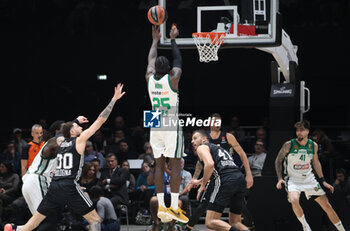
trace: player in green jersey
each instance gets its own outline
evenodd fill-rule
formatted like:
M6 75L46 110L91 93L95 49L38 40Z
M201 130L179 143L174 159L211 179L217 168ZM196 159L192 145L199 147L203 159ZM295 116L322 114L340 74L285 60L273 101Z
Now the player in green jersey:
M310 124L306 119L295 124L297 138L284 143L275 161L275 165L276 173L278 178L277 189L282 189L282 184L284 184L288 193L288 199L292 206L293 211L298 219L301 223L304 231L311 231L311 229L305 218L303 210L299 203L300 193L303 191L308 199L312 198L317 202L326 213L330 220L339 231L345 231L345 230L338 216L329 202L324 190L321 188L321 184L333 194L335 188L326 182L323 176L322 169L317 153L319 145L308 138L310 128ZM317 175L320 181L317 181L313 172L314 171ZM282 164L284 164L284 175L282 169L283 169Z

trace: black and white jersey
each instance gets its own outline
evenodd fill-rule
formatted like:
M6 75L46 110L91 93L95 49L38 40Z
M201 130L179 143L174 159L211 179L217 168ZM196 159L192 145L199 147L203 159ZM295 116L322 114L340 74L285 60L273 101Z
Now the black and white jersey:
M214 168L213 177L217 177L230 172L236 172L237 169L239 172L239 169L236 164L235 164L231 155L223 148L217 145L210 143L206 143L205 145L209 147L212 158L214 162Z
M54 181L65 179L69 179L73 180L78 181L81 175L82 165L83 167L84 161L84 155L81 155L77 152L76 147L76 137L72 138L69 138L64 140L60 146L57 152L57 165L54 177L53 178Z

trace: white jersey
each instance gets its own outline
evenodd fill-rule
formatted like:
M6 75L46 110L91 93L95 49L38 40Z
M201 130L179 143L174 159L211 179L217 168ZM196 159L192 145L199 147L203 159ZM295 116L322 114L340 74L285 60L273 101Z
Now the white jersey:
M171 85L170 79L170 75L166 74L158 80L155 77L155 75L150 76L149 80L148 81L148 90L153 110L157 110L158 109L162 112L162 116L171 117L178 117L178 107L179 101L178 92L173 89Z
M179 101L178 92L173 89L171 85L169 73L159 79L155 79L155 75L150 76L148 83L148 90L153 110L160 110L161 114L161 128L151 128L150 135L150 143L152 147L154 156L156 159L162 156L172 158L181 158L183 154L184 150L183 136L182 129L178 122L178 107Z
M47 144L46 142L45 144L36 156L28 169L26 174L22 178L23 182L22 191L23 196L26 202L31 213L34 214L45 195L46 195L57 165L57 158L44 158L41 153Z
M315 179L315 177L312 171L312 162L314 154L314 145L313 140L309 139L305 146L301 146L295 139L291 139L291 148L289 152L285 158L285 173L289 178L293 178L294 181L301 182L309 181Z
M26 174L22 177L24 182L25 180L26 175L31 174L37 174L40 179L40 181L48 185L49 185L54 174L57 164L57 159L56 157L52 158L46 158L42 156L42 152L45 147L47 144L46 142L45 144L36 156L28 169Z

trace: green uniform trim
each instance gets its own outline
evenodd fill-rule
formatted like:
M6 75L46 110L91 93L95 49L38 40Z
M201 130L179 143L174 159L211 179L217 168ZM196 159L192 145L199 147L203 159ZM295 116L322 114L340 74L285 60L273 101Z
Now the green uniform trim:
M296 139L291 139L291 148L288 154L293 153L295 153L295 150L300 149L306 149L307 153L308 154L312 154L313 156L314 152L314 144L313 140L309 139L308 140L305 146L300 145L297 141Z
M177 123L177 134L176 145L175 154L175 158L179 158L177 156L178 149L179 135L179 126Z

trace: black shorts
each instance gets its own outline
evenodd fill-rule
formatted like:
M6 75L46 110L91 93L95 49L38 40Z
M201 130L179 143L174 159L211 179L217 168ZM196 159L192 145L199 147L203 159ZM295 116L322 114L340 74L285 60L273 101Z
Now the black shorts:
M230 208L230 212L237 214L241 214L242 210L244 196L244 192L246 185L243 173L237 171L237 172L231 174L231 173L223 175L215 179L211 180L204 195L202 199L203 203L208 203L208 209L219 213L222 213L225 208L228 207Z
M83 216L95 209L94 208L93 203L89 198L82 190L79 184L72 180L60 180L56 181L52 181L47 193L40 204L37 210L40 213L46 216L50 214L55 211L63 205L67 205L76 213Z

